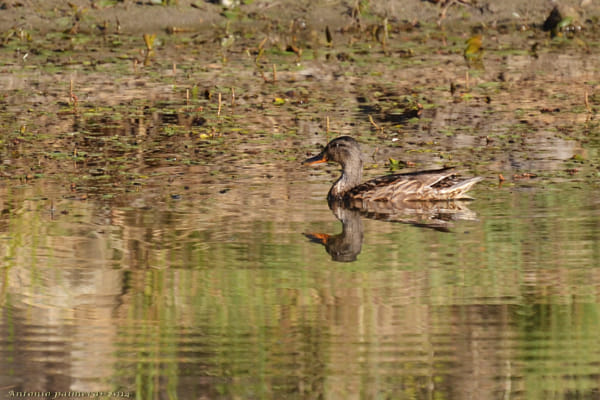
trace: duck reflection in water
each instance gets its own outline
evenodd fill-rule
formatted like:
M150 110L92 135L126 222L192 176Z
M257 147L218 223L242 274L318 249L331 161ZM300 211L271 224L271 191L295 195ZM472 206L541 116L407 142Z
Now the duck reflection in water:
M343 224L342 233L333 236L324 234L312 233L305 235L313 241L323 244L335 261L354 261L361 250L363 235L361 215L371 218L414 225L448 232L452 220L464 220L475 219L475 214L467 208L464 200L473 200L465 194L476 183L484 178L478 177L458 181L452 168L388 175L377 178L361 183L362 171L362 157L359 145L354 139L348 136L341 136L329 142L323 151L317 155L305 160L303 164L312 165L329 161L338 162L342 167L342 175L331 188L327 197L329 205L335 215Z

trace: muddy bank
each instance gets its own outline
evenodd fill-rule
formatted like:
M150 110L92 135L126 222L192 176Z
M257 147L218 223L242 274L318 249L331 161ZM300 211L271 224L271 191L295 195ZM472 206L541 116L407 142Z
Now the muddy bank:
M226 20L232 11L216 4L198 0L180 0L169 2L169 6L162 6L158 1L95 1L75 0L68 2L54 0L40 3L27 1L7 0L2 2L0 13L0 31L7 31L15 26L44 33L66 29L75 8L81 13L81 30L93 32L96 25L106 25L115 30L118 22L124 34L137 34L150 31L160 32L173 27L200 31L210 29ZM323 29L326 25L333 29L338 29L351 23L353 9L359 5L375 17L407 21L437 22L445 6L426 1L413 0L403 1L369 1L365 2L343 1L272 1L258 0L243 2L239 10L248 17L246 22L259 24L265 20L284 22L299 18L314 29ZM499 21L513 21L527 24L542 23L556 3L548 0L523 1L509 0L500 3L495 1L465 1L463 5L458 3L447 8L443 24L450 27L476 23L492 24ZM595 1L560 1L561 6L575 10L582 20L599 15L600 6Z
M358 138L368 156L366 175L379 175L395 168L390 159L419 168L459 165L496 182L499 173L510 177L527 171L556 180L577 178L593 180L598 172L598 123L595 117L600 107L600 94L596 54L599 46L594 5L581 9L580 31L552 36L540 27L552 4L505 2L500 10L490 2L478 7L451 5L441 27L437 25L440 7L428 2L374 2L357 11L348 3L270 3L258 1L231 11L213 4L182 2L173 6L153 6L129 2L71 6L59 3L39 9L17 4L0 11L5 24L9 15L21 20L19 27L7 27L2 48L0 122L6 135L1 144L3 162L0 171L9 184L47 178L60 182L67 197L85 200L89 196L112 199L128 192L164 196L164 186L176 196L192 187L204 187L197 195L217 194L249 181L257 185L314 179L297 163L333 136L344 133ZM466 56L466 40L481 31L483 44L471 61ZM250 196L242 189L238 200Z

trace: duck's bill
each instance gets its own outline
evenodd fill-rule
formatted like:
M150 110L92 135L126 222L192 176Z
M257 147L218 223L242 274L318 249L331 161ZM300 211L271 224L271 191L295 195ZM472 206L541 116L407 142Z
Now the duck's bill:
M307 159L302 163L305 165L312 165L322 163L324 163L328 161L326 157L323 153L322 153Z
M319 243L325 245L331 236L327 234L323 233L303 233L304 236L308 238L311 242Z

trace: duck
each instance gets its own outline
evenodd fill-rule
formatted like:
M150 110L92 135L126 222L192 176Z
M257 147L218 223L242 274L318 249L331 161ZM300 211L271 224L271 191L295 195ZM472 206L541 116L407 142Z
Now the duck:
M466 193L478 182L482 180L480 176L458 181L455 179L456 173L453 167L446 167L439 169L387 175L362 182L363 161L359 144L355 139L349 136L340 136L330 141L320 153L305 160L303 165L314 165L327 162L334 162L341 165L341 175L329 190L327 197L329 203L338 203L360 208L370 203L384 203L397 206L401 206L416 202L430 202L454 200L473 200Z

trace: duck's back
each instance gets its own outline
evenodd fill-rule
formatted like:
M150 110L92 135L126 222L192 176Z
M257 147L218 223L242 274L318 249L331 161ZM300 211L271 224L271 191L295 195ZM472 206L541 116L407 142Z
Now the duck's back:
M462 181L453 180L454 175L453 168L444 168L435 170L389 175L376 178L363 183L353 188L345 194L346 200L368 202L385 202L396 203L414 201L437 201L470 198L464 194L475 184L483 178L477 177Z

